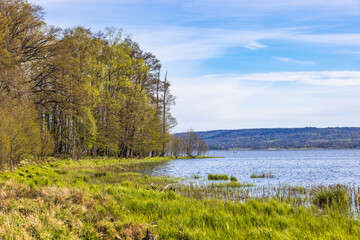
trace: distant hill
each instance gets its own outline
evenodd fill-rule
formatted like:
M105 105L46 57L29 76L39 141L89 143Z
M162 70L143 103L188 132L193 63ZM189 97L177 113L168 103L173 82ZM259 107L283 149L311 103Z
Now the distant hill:
M347 149L360 148L360 128L355 127L335 128L275 128L253 129L227 130L202 131L196 133L201 136L210 149L250 149L254 150L269 149L292 149L311 148L334 149Z

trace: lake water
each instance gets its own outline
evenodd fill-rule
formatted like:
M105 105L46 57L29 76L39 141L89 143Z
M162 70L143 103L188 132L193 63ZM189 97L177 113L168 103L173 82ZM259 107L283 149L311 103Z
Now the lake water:
M326 185L339 184L354 184L360 187L360 150L281 150L279 151L240 151L236 153L229 151L210 151L207 155L224 158L195 159L173 160L155 168L153 174L178 177L192 178L194 174L199 175L202 179L206 179L208 174L228 174L237 177L238 181L243 182L255 183L258 185L294 184L299 185L308 185L321 184ZM272 178L253 179L249 176L254 173L260 174L271 171L276 177Z

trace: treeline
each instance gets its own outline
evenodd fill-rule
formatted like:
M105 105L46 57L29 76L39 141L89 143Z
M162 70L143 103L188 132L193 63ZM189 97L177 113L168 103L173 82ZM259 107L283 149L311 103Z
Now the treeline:
M177 134L173 135L172 138L170 152L171 155L176 157L181 156L187 156L191 157L200 156L204 155L208 150L208 148L204 141L197 133L190 129L190 130L185 133Z
M206 144L212 149L251 149L255 150L266 149L320 148L323 149L349 149L360 148L360 128L353 127L335 128L290 128L256 129L223 130L219 130L202 132L198 132L198 135L203 138Z
M175 98L170 92L170 84L166 77L161 77L161 63L152 53L142 51L137 43L127 37L123 37L120 30L110 28L102 32L93 33L89 29L78 27L64 30L45 24L43 9L24 0L0 0L0 7L0 167L12 167L20 162L23 157L31 155L39 159L54 153L67 154L76 159L84 155L95 155L123 157L140 157L152 155L166 155L172 138L168 131L177 123L170 113L170 108L174 103Z

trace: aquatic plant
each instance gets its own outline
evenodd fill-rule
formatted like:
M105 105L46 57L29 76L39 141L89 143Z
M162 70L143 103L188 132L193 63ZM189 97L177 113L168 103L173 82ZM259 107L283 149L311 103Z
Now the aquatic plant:
M276 176L270 171L269 171L265 173L257 174L256 172L251 174L250 177L251 178L273 178Z
M230 179L231 181L236 182L237 182L237 178L235 176L231 176Z
M260 175L256 173L252 173L250 177L251 178L265 178L265 173L260 174Z
M229 180L229 176L225 174L208 174L208 180Z
M345 189L342 188L341 185L338 185L334 187L325 188L325 190L322 186L319 191L315 192L312 202L319 207L323 208L338 207L349 207L349 205L347 195Z

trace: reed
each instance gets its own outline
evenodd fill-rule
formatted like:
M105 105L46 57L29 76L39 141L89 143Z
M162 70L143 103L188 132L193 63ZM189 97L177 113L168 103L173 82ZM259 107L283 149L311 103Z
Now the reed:
M229 180L229 176L225 174L208 174L208 180Z
M251 174L250 177L251 178L273 178L275 177L274 173L273 173L270 171L269 171L265 173L257 174L256 172Z

